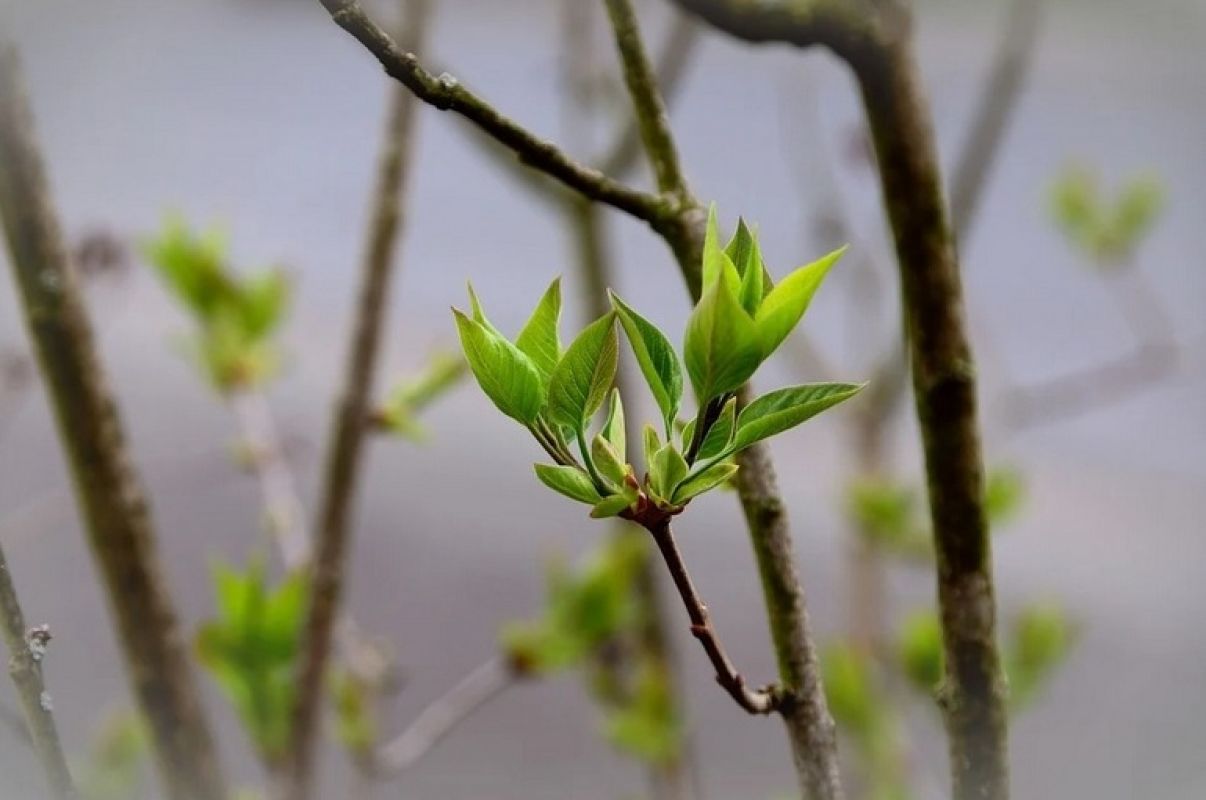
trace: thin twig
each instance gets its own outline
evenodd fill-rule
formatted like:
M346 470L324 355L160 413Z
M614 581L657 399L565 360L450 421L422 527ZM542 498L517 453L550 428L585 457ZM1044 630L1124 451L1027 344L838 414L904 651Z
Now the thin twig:
M742 709L751 714L770 714L780 709L786 697L775 686L754 690L749 689L727 655L711 622L707 608L695 588L677 545L667 518L648 528L668 568L689 617L693 636L700 642L716 672L716 680Z
M167 796L175 800L219 800L225 796L224 783L175 610L166 589L147 503L129 458L113 395L98 357L77 280L66 253L34 135L31 115L20 85L16 48L0 45L0 208L10 251L13 276L19 288L27 326L54 411L93 554L103 578L133 690L150 725Z
M239 427L243 446L247 449L250 468L259 483L266 523L270 534L280 550L282 563L289 572L306 568L310 558L310 544L303 528L304 511L296 486L294 475L288 464L272 413L262 392L252 388L229 394L228 403Z
M314 793L313 779L325 669L329 658L344 582L353 529L352 508L358 482L385 315L402 216L402 199L408 176L417 107L414 94L399 87L391 92L389 117L368 233L347 367L330 431L313 563L311 598L303 631L297 690L287 762L286 793L293 800L305 800ZM421 51L430 10L429 0L411 0L405 44L408 51Z
M50 696L43 681L42 664L50 634L45 626L28 630L3 549L0 546L0 627L10 654L9 673L16 687L30 741L43 769L53 797L63 800L75 797L75 789L66 761L55 723Z
M539 138L499 112L446 73L436 77L423 68L412 51L398 46L363 10L355 0L320 0L334 21L364 45L378 60L389 75L402 83L420 100L440 110L451 110L468 119L515 153L522 162L561 181L571 188L597 201L613 206L655 226L663 222L673 209L666 199L622 185L599 171L576 162L550 142Z
M382 779L396 776L414 765L461 722L475 713L490 701L515 684L519 676L502 657L494 657L473 670L445 694L424 709L402 733L376 750L371 767L374 775Z

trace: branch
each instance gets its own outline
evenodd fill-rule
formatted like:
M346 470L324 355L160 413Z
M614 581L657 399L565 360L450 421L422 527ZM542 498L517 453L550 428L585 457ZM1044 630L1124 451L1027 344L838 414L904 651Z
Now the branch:
M424 709L402 733L376 750L370 769L375 777L383 779L395 777L415 764L458 725L504 691L514 685L519 676L502 657L495 657L485 662L472 671L446 693Z
M64 800L75 797L75 789L64 755L52 712L50 697L43 681L41 663L50 635L45 626L28 630L2 547L0 549L0 627L10 654L9 673L16 687L30 741L43 769L53 797Z
M385 314L402 215L401 198L408 178L416 105L414 95L398 87L390 92L390 110L368 232L353 330L341 394L333 418L322 487L310 603L303 630L296 697L286 763L286 796L302 800L314 794L313 775L323 693L323 681L345 579L345 567L352 536L351 512L359 475ZM406 45L411 50L421 49L430 9L429 0L411 0ZM356 13L344 11L336 18L356 18ZM371 26L382 38L386 34Z
M776 686L751 691L726 654L713 626L706 606L695 589L673 535L668 518L647 526L664 559L691 621L691 633L700 642L716 672L716 680L742 709L751 714L769 714L781 709L786 698Z
M30 112L20 86L16 50L10 46L0 46L0 209L30 338L33 342L73 478L92 552L103 577L132 688L150 725L167 796L176 800L218 800L226 794L174 606L165 588L147 503L130 461L112 393L98 357L74 272L70 268L35 140Z
M778 658L783 694L792 698L777 708L785 721L802 792L812 800L840 800L843 796L838 764L835 729L821 683L820 670L801 585L794 564L794 548L781 494L776 484L773 467L765 444L757 444L739 454L738 490L758 564L772 636ZM705 216L701 205L683 188L684 201L675 224L658 229L674 253L691 295L698 300L701 288L700 271ZM631 43L640 40L620 30L616 43L627 74L649 70ZM655 80L643 78L635 81L636 91L649 91L653 98L633 98L637 114L656 112L659 102ZM645 148L656 151L658 140L646 132ZM642 132L657 129L656 120L642 125ZM748 388L739 400L748 398Z
M1040 384L1008 390L1002 400L1005 423L1011 430L1022 430L1079 414L1096 407L1113 403L1151 387L1159 381L1177 373L1179 365L1179 349L1173 345L1142 345L1131 353L1082 371L1069 373Z
M952 225L958 241L966 238L975 219L987 180L1031 65L1035 45L1041 24L1044 0L1012 0L1007 11L1005 29L984 86L978 95L978 104L966 139L954 168L950 189Z
M938 596L947 666L943 692L955 800L1005 800L1008 796L1007 717L1006 692L995 628L996 615L990 540L983 500L983 465L976 398L975 373L968 335L954 238L948 225L929 111L907 33L854 65L878 156L885 205L893 228L900 271L917 413L922 436L938 571Z
M625 186L594 169L578 163L550 142L539 138L500 113L485 101L465 88L446 72L437 78L423 68L414 53L395 44L384 30L371 20L355 0L321 0L333 20L364 45L378 60L389 75L403 84L420 100L440 110L449 110L461 115L514 152L521 162L556 179L593 200L613 206L655 226L661 223L672 210L672 204L663 198Z
M616 45L620 52L625 81L634 106L639 132L654 173L659 190L665 195L676 196L681 203L689 197L689 191L669 124L668 114L657 87L655 74L645 52L634 10L629 0L604 0L612 24Z

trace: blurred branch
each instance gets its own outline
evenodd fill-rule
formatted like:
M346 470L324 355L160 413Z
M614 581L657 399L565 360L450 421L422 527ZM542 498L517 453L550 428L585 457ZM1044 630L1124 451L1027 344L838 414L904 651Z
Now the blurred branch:
M395 777L415 764L458 725L515 683L520 677L502 657L495 657L478 666L437 700L426 707L402 733L375 751L370 769L375 776L384 779Z
M167 796L176 800L220 800L226 793L174 607L165 588L147 503L131 465L114 400L98 357L76 277L67 257L34 136L30 111L21 88L15 47L0 45L0 207L27 326L53 407L85 522L93 555L103 576L130 680L145 716L150 723Z
M359 475L385 314L402 217L402 198L409 175L417 110L416 94L397 86L390 91L390 106L369 225L349 354L341 394L332 420L322 487L310 602L303 630L296 697L286 765L286 795L294 800L304 800L314 794L313 778L325 673L345 579L345 567L352 536L352 508ZM404 62L418 69L410 52L421 50L427 31L431 7L429 0L411 0L407 3ZM352 5L343 5L343 12L327 3L337 20L359 17L384 42L389 39ZM401 56L390 41L389 52Z
M1011 430L1020 430L1054 422L1084 413L1096 407L1114 404L1147 389L1176 374L1179 366L1179 350L1175 345L1141 345L1131 353L1081 371L1066 374L1037 385L1006 390L1002 403L1005 422Z
M333 20L359 41L378 59L389 75L403 84L420 100L440 110L450 110L466 118L514 152L523 163L560 181L591 199L611 205L655 226L662 224L673 209L667 199L624 186L595 169L579 164L551 143L536 136L500 113L485 101L465 88L446 72L437 78L422 67L414 53L408 48L399 48L383 30L371 20L355 0L321 0Z
M971 125L955 166L950 188L952 225L958 239L962 241L969 233L978 211L985 186L1032 63L1035 46L1041 26L1044 0L1013 0L1007 7L1003 33L983 88L977 94L977 107L973 113Z
M16 687L30 741L44 771L52 796L61 800L66 800L75 796L75 789L65 758L53 715L51 701L43 680L41 664L50 636L47 627L27 628L24 617L3 549L0 546L0 627L10 655L9 674Z

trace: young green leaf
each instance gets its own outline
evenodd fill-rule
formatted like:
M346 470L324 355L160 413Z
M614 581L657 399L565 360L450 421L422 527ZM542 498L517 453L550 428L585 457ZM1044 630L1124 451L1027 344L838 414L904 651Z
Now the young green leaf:
M739 219L737 231L725 251L735 265L741 279L739 298L743 307L749 314L754 315L764 296L764 272L760 250L757 240L743 219Z
M844 246L807 265L800 267L781 281L766 295L757 311L755 319L762 358L769 357L796 326L807 309L814 295L829 271L845 252Z
M736 295L740 282L740 276L737 268L733 261L721 246L717 218L717 204L713 203L709 209L702 252L702 279L701 288L704 293L722 276Z
M684 353L686 366L699 402L703 404L717 396L735 390L748 380L756 370L762 359L762 352L755 322L741 306L730 286L724 281L719 281L706 291L689 318L684 343Z
M453 309L463 349L471 370L484 392L503 413L526 425L532 424L536 419L544 402L541 378L531 360L516 347L483 324L468 317L457 309Z
M597 504L603 499L595 487L589 475L579 468L571 466L557 466L541 464L535 464L534 468L537 476L544 484L555 491L572 499L592 505Z
M618 486L623 486L628 468L602 432L597 434L592 443L591 452L592 459L596 468L602 476L613 482Z
M618 388L612 388L611 399L608 416L602 429L602 433L616 453L621 463L626 460L626 451L627 441L624 412L621 398Z
M637 496L636 491L626 487L625 491L619 494L609 496L595 505L590 513L590 517L599 519L617 516L636 502Z
M609 313L587 326L568 348L554 370L549 382L549 416L552 421L575 431L584 431L587 422L603 403L614 380L618 361L618 339L615 327L615 312Z
M689 466L683 456L672 442L668 442L655 453L650 464L649 473L649 481L656 494L667 499L671 498L676 488L688 474Z
M680 407L683 387L682 374L678 358L672 346L664 334L651 323L638 314L615 294L611 292L611 300L623 327L640 369L665 420L667 436L672 429L673 421Z
M653 457L662 447L659 435L656 429L651 424L646 424L642 432L643 452L647 469L652 463Z
M756 399L743 409L737 419L737 430L731 448L731 452L737 452L758 441L787 430L800 424L819 413L855 395L863 388L862 384L820 383L790 387L771 392Z
M500 338L506 339L505 335L500 331L489 321L484 312L482 304L471 283L467 283L467 288L471 303L471 311L472 319Z
M732 443L736 429L736 397L728 399L721 413L706 435L697 455L697 461L713 457L723 453Z
M558 276L549 286L516 340L516 346L530 358L547 382L561 357L561 347L558 330L561 306L560 280Z
M738 470L738 465L728 462L722 462L707 468L695 475L687 478L681 482L673 493L672 500L675 504L682 504L728 481Z

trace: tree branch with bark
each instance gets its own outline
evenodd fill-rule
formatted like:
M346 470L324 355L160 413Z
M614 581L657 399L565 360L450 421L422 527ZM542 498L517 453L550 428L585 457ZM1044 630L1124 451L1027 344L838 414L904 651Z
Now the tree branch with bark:
M132 688L152 730L155 751L167 796L176 800L219 800L225 796L225 788L176 612L166 588L148 505L131 464L114 399L96 349L75 273L69 263L34 134L31 116L20 82L15 47L0 44L0 208L25 321L54 412L92 553L102 576Z

